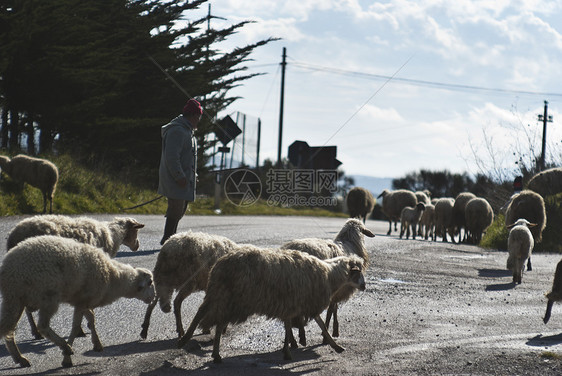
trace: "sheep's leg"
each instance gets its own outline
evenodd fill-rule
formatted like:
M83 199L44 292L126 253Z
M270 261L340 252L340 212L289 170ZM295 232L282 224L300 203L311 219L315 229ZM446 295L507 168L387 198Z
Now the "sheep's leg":
M66 341L53 331L50 326L50 320L52 316L57 311L57 306L42 307L39 311L38 330L44 337L48 339L56 345L62 350L63 356L62 367L71 367L72 365L71 355L73 354L73 351Z
M0 317L0 336L4 336L6 346L15 363L19 364L22 367L30 367L30 361L22 355L15 341L14 333L18 323L24 310L24 306L22 305L13 304L5 299L2 304L2 311Z
M213 348L212 355L214 363L222 363L222 359L219 353L221 335L226 325L221 323L222 324L217 324L215 330L215 336L213 344Z
M174 312L176 323L176 331L179 339L184 335L184 332L181 315L181 306L183 302L194 290L193 285L189 284L179 290L174 300ZM207 334L210 332L207 327L207 332L203 334Z
M293 335L291 321L289 320L285 320L284 323L285 330L285 334L284 345L282 350L284 355L284 359L287 360L291 360L292 356L290 350L289 343L293 348L293 342L296 348L296 342Z
M392 222L393 221L389 220L389 228L387 234L387 236L391 234L392 226Z
M88 322L88 328L90 329L91 333L91 338L93 346L93 350L99 352L103 351L103 345L102 345L96 330L95 325L95 318L93 310L89 309L88 309L84 311L84 315L86 319Z
M75 338L80 335L80 333L82 330L81 326L81 322L83 317L83 313L81 309L75 307L73 314L73 318L71 330L69 337L67 341L70 346L72 346Z
M547 306L544 318L543 319L544 324L547 324L551 316L551 312L554 301L549 299L547 303Z
M531 259L530 256L527 262L527 271L532 271Z
M306 346L306 333L304 328L305 324L304 319L302 316L297 316L292 319L291 322L292 327L298 328L299 334L299 342L302 346ZM297 348L298 346L291 330L290 334L291 338L291 345L293 348Z
M333 337L339 337L339 323L337 315L338 308L337 304L334 304L333 313L333 329L332 333Z
M43 192L43 212L41 213L45 214L46 213L47 201L47 196L46 192Z
M152 302L148 305L147 310L146 309L144 320L141 327L142 327L142 331L141 331L140 335L142 339L146 339L147 338L147 334L150 323L150 318L153 311L158 301L158 297L155 297Z
M31 311L30 310L26 308L25 311L31 330L32 335L36 338L34 339L43 339L43 337L39 332L38 330Z
M305 323L301 322L298 328L299 332L299 342L302 346L306 346L306 333L304 328L304 324Z
M343 352L346 349L336 344L335 342L328 332L324 323L320 317L319 315L318 315L314 317L314 318L321 330L323 335L324 335L325 340L327 340L330 345L335 351L339 353Z
M15 363L19 364L22 367L30 367L31 365L28 359L22 355L15 341L14 337L14 333L13 331L5 336L5 344L9 353L12 357Z
M198 310L185 334L179 339L177 347L179 348L183 347L192 336L199 323L206 313L207 309L204 301ZM225 329L227 324L223 324L220 329L221 331ZM217 324L216 330L219 329Z

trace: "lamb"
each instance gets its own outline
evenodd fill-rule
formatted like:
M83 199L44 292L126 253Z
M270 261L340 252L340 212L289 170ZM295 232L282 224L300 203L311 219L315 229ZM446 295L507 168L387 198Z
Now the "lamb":
M348 192L346 200L347 205L349 212L351 218L357 218L362 219L364 224L373 209L376 201L370 191L364 188L360 187L354 187Z
M421 230L423 228L424 232L423 235L425 240L428 240L428 237L431 237L433 240L433 236L435 224L435 206L431 204L427 204L420 219L419 226Z
M110 222L103 222L84 217L71 217L60 215L38 215L21 221L9 232L7 243L7 250L11 249L24 240L31 237L42 235L54 235L73 239L103 249L111 258L115 257L122 243L134 251L139 250L138 230L145 226L132 218L116 218ZM42 338L30 312L26 310L32 333L37 340ZM77 335L84 336L80 328Z
M363 266L365 270L369 264L369 257L365 247L363 235L370 237L375 237L375 234L368 229L357 219L348 219L338 234L333 241L316 238L308 238L292 240L282 245L280 249L286 249L297 250L314 256L320 259L325 260L339 256L352 255L358 255L363 261ZM326 316L326 326L328 327L333 314L333 337L339 337L339 323L337 313L338 307L338 303L347 301L356 290L351 287L339 290L333 297ZM304 321L297 321L297 326L299 330L300 341L302 345L306 344L304 329Z
M543 198L550 195L554 195L558 193L562 192L562 167L558 167L545 170L533 176L529 181L527 185L527 188L541 195Z
M470 192L460 192L456 197L454 202L453 211L453 224L455 227L455 233L459 233L459 243L463 242L463 235L461 230L465 228L464 235L465 241L467 237L466 228L466 223L465 210L467 203L472 199L477 196ZM454 236L452 240L454 243Z
M49 201L49 213L52 213L53 199L59 176L57 167L51 162L45 159L36 158L20 154L11 159L5 156L0 156L0 168L14 180L21 183L27 183L35 187L40 189L43 195L43 213L46 213L47 201Z
M193 292L206 290L208 278L211 269L219 258L228 253L233 252L237 249L238 245L226 237L199 232L181 232L170 237L160 250L153 273L156 292L156 297L147 308L140 336L146 339L150 322L150 318L155 305L159 302L162 311L168 313L171 309L171 300L174 290L178 291L174 303L174 313L176 321L176 330L180 339L184 333L181 316L181 304Z
M393 220L395 223L395 231L397 231L397 222L400 218L401 212L404 207L409 206L413 207L418 203L416 196L412 191L403 189L391 191L385 189L378 197L383 197L382 211L388 217L389 229L387 235L391 234Z
M513 271L513 283L521 284L523 269L528 259L528 270L532 270L530 261L531 255L534 245L534 240L530 228L534 227L537 225L521 218L506 227L510 230L508 238L508 250L507 269Z
M554 279L551 291L545 295L548 299L546 311L543 320L544 323L547 324L551 316L552 307L555 301L562 301L562 260L558 262L554 276Z
M302 252L290 250L251 249L228 254L219 259L211 271L205 297L186 333L178 342L178 347L183 347L192 336L197 326L207 327L216 326L212 356L215 364L222 361L219 351L220 339L224 328L230 323L242 323L252 315L257 314L283 321L285 328L285 337L283 351L285 360L293 359L289 348L298 346L292 337L291 321L297 317L314 318L320 327L325 338L335 351L342 352L344 348L336 344L328 332L319 314L331 303L331 298L340 288L349 287L365 290L365 280L363 274L363 260L356 256L342 256L326 260L322 260Z
M418 203L424 203L426 206L431 204L431 198L430 200L431 192L428 190L424 190L422 191L416 191L415 193ZM423 236L423 226L420 224L418 227L418 234L419 236Z
M488 227L492 225L494 219L494 215L492 207L486 199L476 197L467 202L465 209L465 218L466 230L468 234L468 241L473 244L479 244L483 234Z
M524 190L513 196L507 208L505 218L505 225L512 224L520 218L524 219L537 225L530 229L535 243L540 243L542 240L542 233L546 225L547 219L545 205L543 197L537 193L529 190Z
M7 349L16 363L23 367L30 367L30 362L19 351L14 338L15 330L25 307L39 311L38 331L59 347L63 353L62 367L72 367L72 335L67 342L51 329L50 321L61 303L67 303L75 307L75 318L83 315L87 318L95 351L102 351L103 347L95 330L93 308L107 305L122 297L139 299L148 304L155 297L151 271L141 268L134 268L111 259L98 248L70 239L48 235L28 239L20 243L7 254L0 269L0 291L2 295L2 304L0 310L0 338L5 338ZM73 321L73 328L80 322Z
M416 239L417 225L425 209L425 203L420 202L414 207L406 207L402 209L401 216L401 224L400 239L406 230L406 239L408 239L410 235L410 227L412 232L412 239Z
M442 238L443 242L447 242L447 234L448 232L452 239L454 235L454 228L452 216L453 215L454 199L452 198L440 198L435 204L435 223L434 242L436 239L436 235L439 234Z

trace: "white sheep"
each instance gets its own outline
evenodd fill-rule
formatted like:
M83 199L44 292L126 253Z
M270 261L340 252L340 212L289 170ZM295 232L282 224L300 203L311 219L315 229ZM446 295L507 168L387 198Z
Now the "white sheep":
M181 316L181 304L191 294L197 291L204 291L207 285L208 277L211 269L220 257L237 249L238 245L226 237L200 232L189 232L177 233L169 238L159 252L153 274L156 293L156 297L147 308L142 326L141 337L146 340L152 312L158 301L163 312L170 312L172 295L174 291L178 291L173 303L176 323L176 330L180 338L184 333Z
M73 239L103 249L111 258L115 257L121 245L125 245L133 251L139 250L138 230L145 226L132 218L123 217L117 218L109 222L101 221L85 217L72 217L60 215L38 215L20 221L9 233L7 243L7 249L10 250L22 241L28 238L41 235L54 235ZM33 334L37 340L42 338L30 312L26 309L26 314ZM77 336L85 336L80 327Z
M343 287L350 286L355 289L365 290L365 282L363 274L363 260L356 256L341 256L333 259L325 260L297 251L289 250L250 249L228 254L219 259L211 271L205 297L186 333L178 342L178 347L183 347L192 336L196 328L200 323L203 328L216 326L212 356L216 364L221 362L219 348L221 335L226 325L242 323L255 314L278 319L284 322L285 336L283 351L285 359L292 359L289 347L297 347L296 343L292 337L291 321L298 317L314 318L320 327L325 339L338 353L345 349L337 345L328 332L319 314L331 303L331 296Z
M431 194L432 193L428 190L424 190L422 191L416 191L414 192L416 196L418 203L423 203L426 205L431 204L431 198L430 200Z
M372 211L374 207L376 201L370 191L364 188L360 187L353 187L348 193L346 198L346 202L350 217L362 219L364 224L369 215Z
M410 235L410 228L412 232L412 238L415 239L416 238L417 228L418 223L425 209L425 203L420 202L414 207L410 207L408 206L402 209L400 220L401 222L400 239L406 231L406 239L408 239Z
M545 170L533 176L529 181L527 185L527 188L539 194L544 198L547 196L556 194L562 192L562 167L558 167Z
M397 231L397 222L400 218L401 212L404 207L409 206L414 207L418 202L415 193L409 190L402 189L391 191L385 189L378 197L383 197L382 209L383 213L387 216L389 224L389 228L387 235L391 234L393 220L395 223L395 231Z
M546 311L543 320L544 323L547 324L551 316L552 307L555 301L562 301L562 260L558 262L554 276L552 288L550 292L546 294L547 299L548 299Z
M36 158L20 154L11 159L5 156L0 156L0 168L15 181L22 183L27 183L41 190L43 197L43 213L46 213L47 201L49 201L49 212L52 213L53 199L59 176L57 167L51 162L45 159Z
M419 225L420 229L423 229L424 231L423 235L425 240L428 240L429 237L433 238L435 223L435 206L432 204L427 204L420 219Z
M27 238L41 235L54 235L69 238L101 248L113 258L115 257L121 245L124 244L133 251L137 251L139 247L138 234L138 230L145 226L132 218L126 217L117 217L110 221L101 221L86 217L73 217L61 215L38 215L21 220L8 234L7 247L8 250Z
M29 360L22 356L14 340L14 333L25 307L39 310L38 328L40 333L59 347L63 353L62 367L72 366L72 334L68 343L51 329L50 321L61 303L67 303L75 307L75 318L83 315L87 318L95 351L102 351L103 347L95 330L93 308L107 305L122 297L140 299L148 304L154 297L154 289L151 271L141 268L134 268L111 259L98 248L66 238L46 235L28 239L20 243L6 255L0 269L0 291L2 295L2 304L0 312L0 338L5 338L6 346L14 361L24 367L30 366ZM79 322L73 321L73 333L75 327Z
M535 243L540 243L542 240L542 234L547 222L546 210L543 197L537 193L529 190L524 190L519 193L512 196L507 207L505 217L505 225L512 224L520 218L523 218L532 223L537 224L531 230Z
M508 238L508 250L507 269L513 271L513 283L521 284L523 270L526 262L528 262L528 270L531 270L531 255L534 245L534 240L530 228L535 227L535 224L521 218L506 227L510 230Z
M448 232L452 239L454 235L453 212L454 200L453 198L439 198L435 204L435 224L434 241L436 240L436 236L439 235L442 237L443 242L447 242L447 234Z
M456 197L454 201L453 211L452 216L453 224L455 228L454 232L459 234L459 243L460 243L467 238L465 209L467 204L471 199L476 198L476 195L470 192L460 192ZM461 230L465 229L464 230L464 238ZM452 235L452 240L454 243L454 238Z
M352 255L358 255L363 261L365 270L369 264L369 257L364 242L364 235L370 237L375 237L375 234L365 227L361 221L357 219L348 219L334 240L329 240L317 238L308 238L292 240L282 245L280 249L287 249L296 250L307 253L324 260L339 256ZM339 323L337 314L338 308L338 303L347 301L354 293L355 289L348 287L339 291L333 297L326 316L326 326L328 327L333 314L333 337L339 337ZM299 329L300 340L301 344L306 345L306 340L303 325L303 321L296 320L296 325Z
M468 241L473 244L479 244L483 234L488 227L492 225L494 218L493 210L487 199L477 197L469 200L465 207L465 227L468 234Z

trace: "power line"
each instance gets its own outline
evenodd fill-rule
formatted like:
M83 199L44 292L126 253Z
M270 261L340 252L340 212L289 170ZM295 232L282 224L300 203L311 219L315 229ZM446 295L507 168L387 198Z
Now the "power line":
M361 77L369 79L380 80L389 80L396 81L411 85L429 87L448 90L469 91L481 91L511 94L516 94L537 96L546 97L562 97L562 93L535 92L522 90L514 90L482 87L470 85L446 83L413 79L396 77L348 70L315 65L302 62L294 61L289 64L308 70L324 72L342 75L348 75Z

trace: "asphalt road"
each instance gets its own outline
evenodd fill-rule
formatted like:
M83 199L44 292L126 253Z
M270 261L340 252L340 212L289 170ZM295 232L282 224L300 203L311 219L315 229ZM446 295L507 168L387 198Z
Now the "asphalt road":
M524 273L522 285L514 286L505 268L506 252L485 250L478 247L420 240L400 240L396 235L386 236L387 223L369 220L366 225L378 235L365 241L372 263L367 273L367 291L357 294L339 309L341 335L335 341L347 349L339 355L328 346L323 346L320 331L312 321L307 327L308 346L293 350L293 361L284 361L281 351L284 333L281 323L257 316L242 324L229 327L221 342L222 365L213 365L211 336L197 333L184 349L177 349L173 314L163 314L158 307L154 310L147 340L141 340L139 334L146 307L142 302L124 299L95 310L98 332L105 347L102 353L93 352L90 337L76 339L74 345L73 368L61 368L61 351L47 340L32 340L26 318L20 319L16 339L22 353L33 363L30 368L22 369L14 364L4 345L0 345L0 375L7 375L171 375L204 373L208 375L416 375L562 375L562 305L555 305L550 322L546 326L542 321L546 304L544 293L550 289L555 268L561 254L534 254L533 271ZM192 230L220 234L240 243L251 243L265 247L276 247L290 239L306 237L334 238L346 219L306 217L267 217L187 216L180 224L180 231ZM139 232L141 249L134 253L122 247L117 257L118 261L153 269L157 257L164 218L159 216L134 216L147 226ZM64 337L69 334L72 310L64 304L52 320L52 328ZM184 326L188 325L203 297L203 293L195 293L183 302ZM0 256L5 256L5 236L22 217L0 217ZM97 219L110 220L112 215L95 215Z

